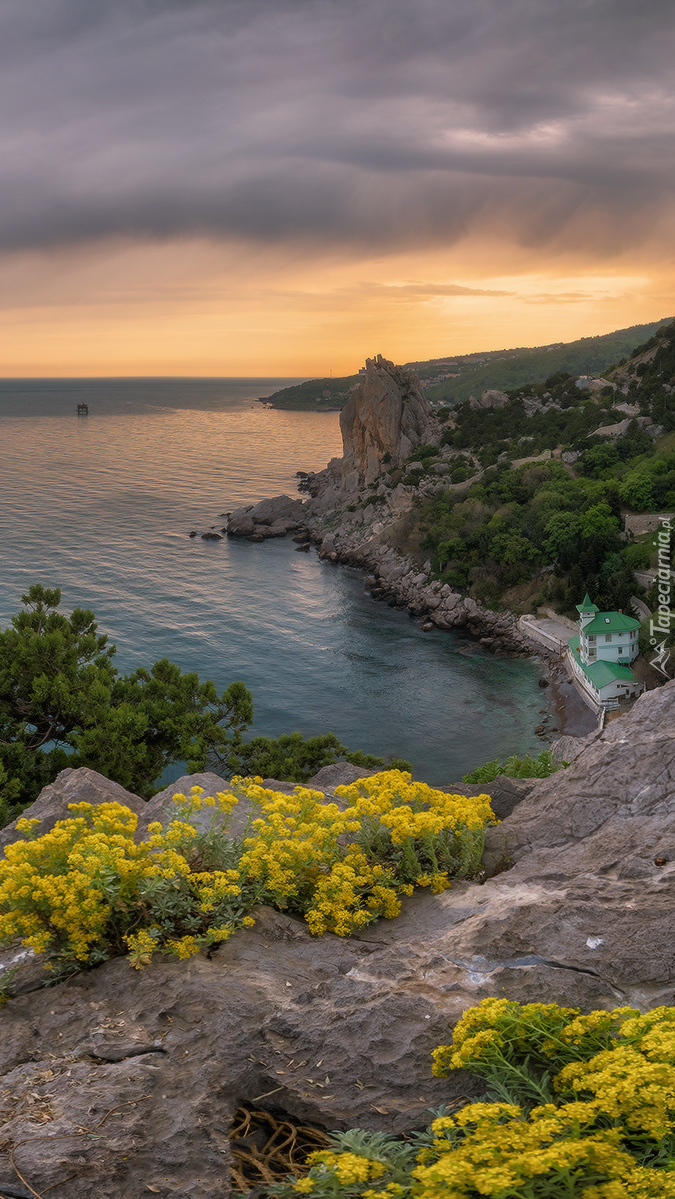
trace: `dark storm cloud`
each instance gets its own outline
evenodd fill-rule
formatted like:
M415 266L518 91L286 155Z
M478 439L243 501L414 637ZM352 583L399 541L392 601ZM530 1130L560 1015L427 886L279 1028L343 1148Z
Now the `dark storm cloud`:
M620 0L342 0L0 0L0 246L8 249L57 245L113 236L165 237L199 235L246 238L265 243L305 240L331 248L371 245L375 248L453 241L469 230L502 230L533 246L569 240L602 249L630 244L671 201L675 182L674 11L671 2Z

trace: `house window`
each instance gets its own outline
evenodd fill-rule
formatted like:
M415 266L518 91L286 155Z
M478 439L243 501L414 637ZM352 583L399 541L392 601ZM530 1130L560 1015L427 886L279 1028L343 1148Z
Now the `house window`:
M612 640L612 635L611 633L605 635L605 642L611 642Z
M589 644L595 644L596 640L596 636L594 635L588 635L587 639Z
M596 657L596 650L594 649L590 649L588 655L590 659L595 659Z

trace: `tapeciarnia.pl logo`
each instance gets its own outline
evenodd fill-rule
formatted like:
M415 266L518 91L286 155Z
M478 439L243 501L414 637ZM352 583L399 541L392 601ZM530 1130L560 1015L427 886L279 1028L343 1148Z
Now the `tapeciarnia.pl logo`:
M667 678L671 678L666 669L671 654L666 644L675 615L671 608L672 599L671 549L672 527L670 517L660 517L657 539L658 555L657 582L658 606L651 618L649 629L651 646L656 648L650 664Z

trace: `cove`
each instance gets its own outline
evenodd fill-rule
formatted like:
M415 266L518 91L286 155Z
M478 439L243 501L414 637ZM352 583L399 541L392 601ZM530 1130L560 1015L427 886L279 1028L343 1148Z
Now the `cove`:
M190 529L218 523L217 513L282 492L294 495L296 469L319 469L341 450L337 413L276 412L255 402L286 380L141 380L3 381L0 385L0 624L6 625L31 581L62 588L65 607L90 606L118 648L117 664L123 671L165 656L223 687L240 677L252 691L256 709L255 731L270 735L298 730L307 735L332 730L351 748L410 759L416 776L434 784L449 784L486 759L541 749L533 730L544 704L534 661L495 658L460 632L423 632L407 615L370 599L360 572L319 561L314 553L296 553L289 539L254 545L232 539L211 542L189 537ZM76 417L77 402L89 404L90 416Z

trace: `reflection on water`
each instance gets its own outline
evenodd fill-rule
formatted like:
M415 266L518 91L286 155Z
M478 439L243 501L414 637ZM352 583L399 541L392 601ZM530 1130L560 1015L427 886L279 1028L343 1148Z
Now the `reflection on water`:
M0 579L0 619L3 625L18 608L20 595L34 580L62 588L65 605L89 605L118 647L118 665L125 670L165 655L223 686L241 677L254 693L257 731L273 734L299 729L307 735L333 729L349 746L411 759L418 775L436 783L451 782L487 758L540 748L533 731L541 701L537 670L530 662L493 659L460 633L422 632L414 621L365 595L361 573L319 562L315 554L297 554L287 539L256 545L232 539L215 542L189 538L189 529L219 524L218 515L242 503L283 492L294 494L296 469L319 469L341 449L337 413L286 413L264 409L253 401L282 383L274 380L149 380L97 381L0 383L0 531L3 567ZM75 416L77 401L89 403L90 417Z

